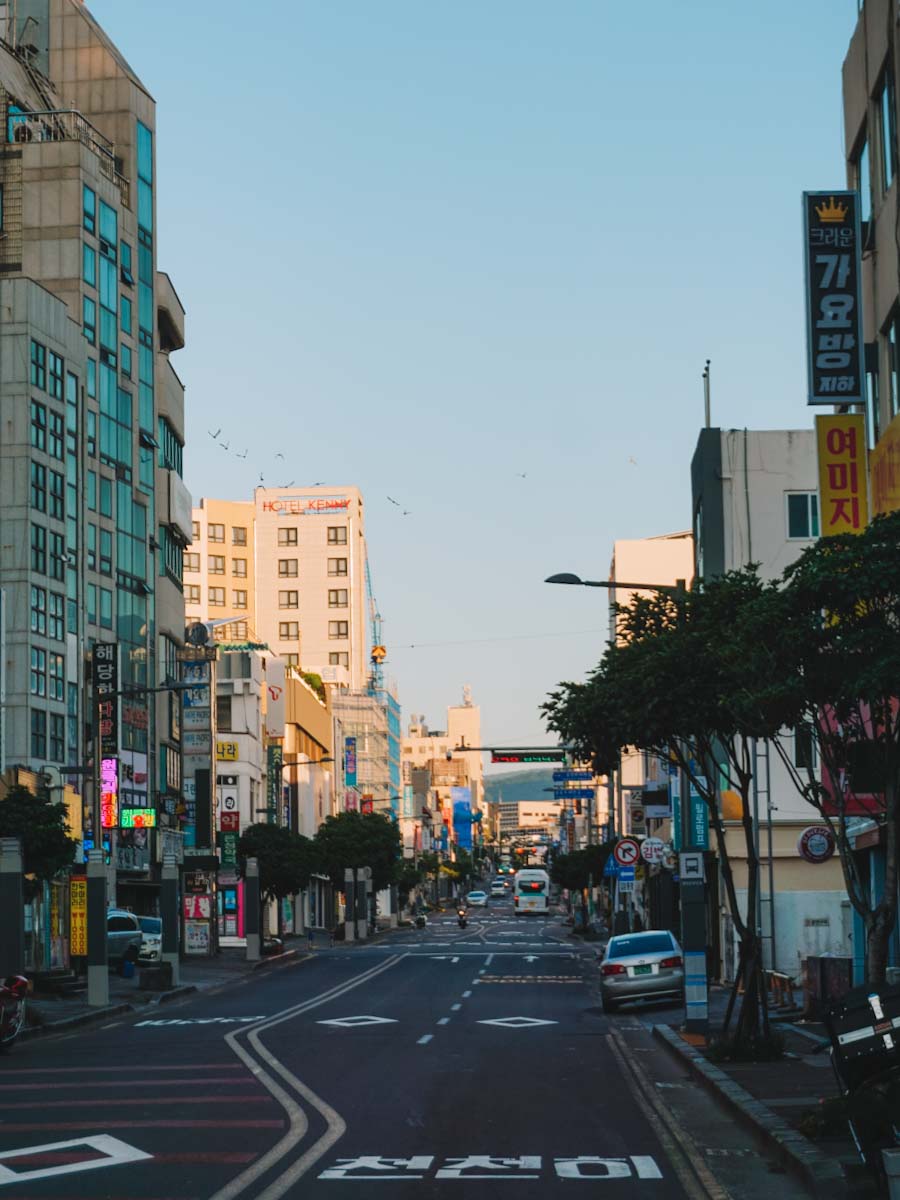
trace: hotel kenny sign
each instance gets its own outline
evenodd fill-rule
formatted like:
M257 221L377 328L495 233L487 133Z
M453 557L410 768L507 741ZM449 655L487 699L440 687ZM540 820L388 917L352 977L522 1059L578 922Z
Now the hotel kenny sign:
M803 197L805 283L809 405L827 405L865 402L864 350L860 296L860 225L857 193L852 191L837 192L804 192Z
M335 497L277 497L271 500L267 499L262 502L262 511L275 513L281 515L294 515L309 516L333 514L339 512L345 512L349 510L351 502L349 497L333 496Z

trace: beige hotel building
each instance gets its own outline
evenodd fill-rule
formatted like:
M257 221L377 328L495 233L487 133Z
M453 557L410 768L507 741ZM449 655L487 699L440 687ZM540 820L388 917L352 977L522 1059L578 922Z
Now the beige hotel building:
M368 574L362 494L356 487L319 487L278 489L258 487L249 502L203 498L193 512L193 542L184 555L185 608L188 620L220 621L219 634L230 639L250 638L266 643L289 664L320 675L324 681L357 690L365 689L368 675Z

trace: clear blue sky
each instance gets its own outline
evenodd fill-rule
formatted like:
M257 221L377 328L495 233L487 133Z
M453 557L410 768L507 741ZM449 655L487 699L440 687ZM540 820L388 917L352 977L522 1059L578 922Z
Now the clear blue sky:
M702 418L701 367L713 359L713 417L722 427L806 428L813 422L804 404L800 192L844 185L839 69L856 19L856 0L785 0L613 3L608 0L256 0L93 0L91 6L158 102L159 258L188 310L188 346L172 359L188 388L186 480L194 496L248 497L261 472L269 483L356 483L364 490L374 583L404 714L424 712L434 728L468 682L481 706L485 741L546 742L537 707L558 680L579 678L600 658L606 617L601 593L545 586L542 578L559 569L605 578L614 539L659 534L690 525L689 461ZM218 427L249 456L243 463L222 453L206 433ZM412 511L404 518L387 494Z

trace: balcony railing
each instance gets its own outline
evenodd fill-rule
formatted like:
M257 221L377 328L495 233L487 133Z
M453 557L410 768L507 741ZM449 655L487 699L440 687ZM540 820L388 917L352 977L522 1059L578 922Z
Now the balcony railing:
M77 110L52 110L32 112L17 111L11 105L7 119L7 141L11 143L52 142L79 141L95 154L102 174L119 188L124 206L130 207L130 185L128 179L117 170L113 143L103 135Z

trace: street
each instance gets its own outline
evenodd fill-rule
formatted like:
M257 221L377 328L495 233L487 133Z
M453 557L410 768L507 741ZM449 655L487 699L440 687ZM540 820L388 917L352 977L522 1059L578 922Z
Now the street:
M71 1035L21 1043L0 1065L5 1085L0 1103L0 1196L172 1200L370 1195L352 1184L385 1182L379 1196L568 1196L575 1181L625 1197L761 1197L772 1192L771 1166L653 1044L646 1029L652 1010L603 1017L592 993L594 950L573 945L557 916L515 920L509 904L473 911L468 929L461 931L451 913L433 916L424 931L397 930L369 946L343 946L252 980ZM778 1195L803 1195L782 1175Z

